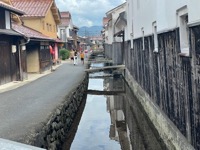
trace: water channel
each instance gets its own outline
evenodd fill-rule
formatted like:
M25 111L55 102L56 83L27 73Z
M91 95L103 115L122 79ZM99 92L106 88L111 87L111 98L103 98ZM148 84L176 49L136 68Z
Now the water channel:
M149 120L138 101L135 97L126 83L123 78L124 77L118 75L113 77L112 72L100 72L96 73L91 73L89 76L89 81L88 92L86 101L84 105L83 111L81 114L80 121L73 139L71 145L64 149L77 150L162 150L166 149L165 145L162 142L152 124ZM103 64L91 64L93 68L105 66Z

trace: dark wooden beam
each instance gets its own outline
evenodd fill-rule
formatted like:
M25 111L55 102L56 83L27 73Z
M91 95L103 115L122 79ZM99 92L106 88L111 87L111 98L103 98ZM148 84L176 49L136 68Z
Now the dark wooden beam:
M118 69L125 69L125 65L117 65L115 66L110 66L95 68L89 69L85 69L85 72L96 72L105 70Z
M116 95L123 94L126 92L124 91L105 91L93 90L89 90L88 89L87 94L96 95Z

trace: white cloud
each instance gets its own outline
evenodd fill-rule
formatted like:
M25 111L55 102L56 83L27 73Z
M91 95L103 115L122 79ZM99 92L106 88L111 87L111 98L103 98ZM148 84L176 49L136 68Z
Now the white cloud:
M102 25L102 20L105 15L106 12L116 7L126 1L124 0L55 0L56 2L56 4L60 11L68 11L71 13L73 22L76 26L81 27L83 26Z

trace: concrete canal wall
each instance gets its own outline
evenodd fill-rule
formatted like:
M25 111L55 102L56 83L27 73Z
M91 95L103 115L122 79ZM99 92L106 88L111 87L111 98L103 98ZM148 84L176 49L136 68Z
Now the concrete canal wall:
M178 129L166 115L158 106L159 105L155 104L151 98L144 90L134 79L131 75L129 71L126 68L125 74L125 78L128 84L134 93L135 95L139 100L145 111L157 130L160 136L161 137L168 148L168 149L173 150L192 150L194 149L189 143L187 140L181 133Z
M105 45L105 54L109 54L108 56L115 60L113 53L118 53L124 55L124 59L126 70L125 77L144 107L150 118L169 147L173 147L176 149L200 149L200 108L200 68L200 25L195 26L190 26L189 28L190 56L186 56L180 52L180 46L179 29L177 28L158 34L158 52L154 52L154 36L152 35L145 36L144 38L133 39L133 48L131 48L131 41L126 41L123 45L123 52L119 51L119 48L113 49L114 46L109 44Z
M62 149L62 146L70 129L77 112L81 103L86 97L87 93L88 81L88 75L85 75L85 76L82 81L77 88L73 89L70 94L66 96L64 103L60 107L55 110L55 112L50 118L48 122L43 128L37 135L33 145L50 150L58 150Z
M164 113L169 119L186 138L188 142L192 144L195 149L200 149L200 141L198 140L200 137L200 129L199 131L200 124L199 119L200 121L199 110L200 112L199 101L199 42L200 38L199 36L200 26L189 27L190 43L190 57L182 55L180 51L180 46L179 31L178 27L170 31L158 34L158 52L154 52L154 39L153 35L148 36L144 37L144 43L142 38L134 39L133 42L133 49L130 48L130 41L126 42L124 51L125 53L125 64L132 77L135 81L145 92L148 96L150 101L154 104L159 107L160 111Z

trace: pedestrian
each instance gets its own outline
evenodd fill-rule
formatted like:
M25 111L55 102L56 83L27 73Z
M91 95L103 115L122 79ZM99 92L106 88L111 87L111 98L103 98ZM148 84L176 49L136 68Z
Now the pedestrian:
M77 65L78 59L77 54L78 56L76 49L74 52L74 65Z
M82 64L84 64L84 54L82 50L80 56Z
M70 53L70 58L72 62L74 59L74 50L71 50Z

